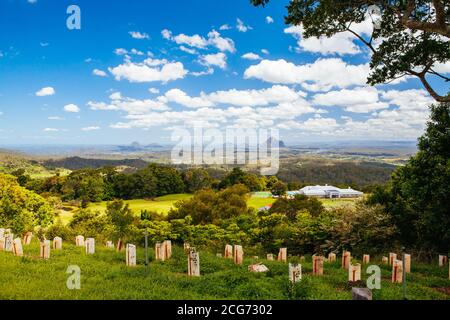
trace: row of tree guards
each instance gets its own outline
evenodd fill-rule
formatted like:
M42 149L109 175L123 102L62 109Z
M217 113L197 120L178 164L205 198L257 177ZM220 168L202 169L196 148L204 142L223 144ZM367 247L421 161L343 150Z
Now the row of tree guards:
M382 264L389 265L392 267L392 275L391 279L392 283L402 283L404 280L404 273L411 273L411 254L403 254L402 260L399 260L396 253L389 253L389 256L382 256ZM0 229L0 251L7 251L12 252L16 256L23 256L22 238L15 238L9 229ZM343 251L341 258L341 268L348 270L348 282L354 282L361 281L361 263L353 264L350 251ZM184 251L188 258L188 276L200 276L200 258L199 254L194 247L191 247L188 243L184 243ZM241 245L231 245L227 244L224 250L224 254L218 253L217 256L221 258L230 259L237 265L243 265L244 251ZM321 277L324 273L324 262L332 263L336 261L337 257L335 253L329 253L327 258L320 255L312 255L312 275ZM50 250L62 250L62 245L63 241L61 237L55 237L53 241L47 240L40 241L40 257L43 259L50 259ZM172 244L170 240L155 243L155 259L158 261L164 261L169 260L172 256ZM95 254L95 239L79 235L75 237L75 245L79 247L85 247L86 254ZM289 263L289 278L292 283L300 281L302 277L302 265L297 263ZM132 267L137 265L136 260L136 246L132 244L126 244L125 249L126 256L125 259L126 265ZM265 272L270 270L261 263L249 265L248 270L251 272ZM287 263L287 248L281 248L276 258L277 261L283 262ZM116 247L112 241L106 241L106 247L120 251L124 248L123 243L119 240ZM23 245L30 245L33 234L28 231L23 238ZM442 267L448 264L448 257L444 255L439 255L438 265ZM370 255L364 254L362 258L362 264L366 265L370 264ZM267 254L266 259L269 261L275 261L275 254ZM148 256L147 251L148 240L146 234L146 265L148 265ZM305 257L300 257L300 261L304 261ZM449 279L450 277L450 264L449 266ZM255 255L254 259L259 260Z

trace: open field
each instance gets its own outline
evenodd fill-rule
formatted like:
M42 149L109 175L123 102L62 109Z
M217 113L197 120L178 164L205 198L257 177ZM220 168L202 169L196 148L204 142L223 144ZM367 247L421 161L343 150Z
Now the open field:
M303 275L302 281L293 287L288 283L288 265L281 262L261 260L271 271L261 274L247 272L247 266L254 261L246 256L243 266L235 266L231 260L216 257L214 252L200 251L201 278L187 278L187 260L181 248L174 246L172 259L165 262L153 262L154 250L150 249L150 265L147 269L144 265L144 249L138 248L137 256L138 267L125 267L125 252L120 253L97 244L95 255L85 255L85 249L67 243L63 243L63 251L52 250L50 260L46 261L39 259L39 247L37 239L33 238L32 245L24 247L25 257L16 257L8 252L0 252L0 282L2 286L0 293L0 299L78 299L82 300L97 299L243 299L333 299L342 300L351 299L351 289L347 281L347 271L340 268L340 262L324 264L324 276L312 276L312 265L310 256L302 263ZM448 300L450 283L448 279L448 268L415 263L413 258L412 273L407 276L407 297L412 300L419 299ZM382 277L381 290L373 290L374 300L402 299L402 285L390 283L390 267L382 266ZM81 269L81 290L67 290L66 283L69 276L66 272L68 265L78 265ZM363 267L362 276L364 281L368 278Z
M177 201L188 199L193 196L189 194L177 194L173 195L170 195L157 198L154 201L141 199L133 200L126 200L125 203L129 204L130 208L135 214L139 214L141 210L147 210L165 214L172 208ZM330 208L342 206L353 206L355 202L355 199L320 199L326 208ZM257 209L274 203L277 199L269 198L265 198L251 197L248 201L248 206ZM64 224L67 224L77 209L76 207L71 207L72 211L60 210L59 217ZM91 203L88 208L94 211L105 212L107 201L97 203Z

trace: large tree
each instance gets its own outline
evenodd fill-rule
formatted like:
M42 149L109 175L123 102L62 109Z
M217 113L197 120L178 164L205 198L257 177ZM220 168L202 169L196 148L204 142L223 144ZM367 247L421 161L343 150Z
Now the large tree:
M37 226L45 227L51 224L54 218L54 211L50 204L42 197L33 192L26 189L17 182L16 177L0 173L0 226L6 228L11 228L15 234L33 230Z
M391 215L399 231L399 240L408 246L415 246L422 249L433 249L445 253L450 252L450 122L450 103L442 103L431 107L431 116L425 133L419 140L419 151L405 166L401 167L394 172L391 182L387 189L378 189L369 200L372 203L379 203L385 206L386 211Z
M291 0L287 7L288 13L285 19L286 23L292 25L303 25L305 38L325 36L330 37L341 32L350 32L371 50L371 73L368 79L368 84L372 85L389 82L402 77L408 76L417 77L432 97L438 102L450 102L450 96L448 92L443 94L438 92L435 86L435 81L431 82L430 77L448 83L450 78L437 68L450 60L450 2L446 0L301 0ZM368 14L376 15L376 26L373 32L369 37L365 37L354 28L355 25L365 20ZM250 0L254 6L264 6L271 0Z

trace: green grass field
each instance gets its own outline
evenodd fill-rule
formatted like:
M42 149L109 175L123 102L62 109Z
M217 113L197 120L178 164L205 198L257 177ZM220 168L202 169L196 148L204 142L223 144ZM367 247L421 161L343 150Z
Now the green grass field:
M154 201L141 199L133 200L126 200L125 203L129 204L130 208L135 214L139 214L143 210L147 210L165 214L172 208L177 201L188 199L193 196L189 194L176 194L172 195L169 195L157 198ZM320 199L326 208L330 208L342 206L354 206L355 200L353 199ZM277 200L273 198L267 198L251 197L248 201L248 206L257 209L274 203ZM67 224L70 220L77 208L72 208L72 211L60 210L59 217L64 224ZM94 211L105 212L107 203L106 201L98 203L91 203L88 208Z
M161 213L167 213L173 206L177 201L188 199L193 196L189 194L176 194L174 195L169 195L157 198L154 200L146 200L142 199L134 200L127 200L124 202L128 204L131 210L136 213L140 213L141 210L147 210L156 212ZM102 202L100 203L93 203L89 205L89 209L96 211L104 212L106 210L106 206L107 202Z
M86 255L84 249L64 242L62 251L52 250L50 260L44 261L39 258L39 245L34 237L31 246L24 247L25 257L16 257L8 252L0 251L0 300L17 299L75 299L79 300L110 299L169 299L182 300L199 299L203 300L220 299L263 299L276 300L285 299L344 300L351 299L351 289L347 281L347 271L340 268L340 262L324 264L324 276L312 276L312 265L310 256L302 263L303 279L293 288L288 281L288 265L280 262L261 260L271 271L260 274L247 272L247 267L253 260L245 257L243 266L236 266L229 260L216 257L214 252L200 251L201 278L187 278L187 259L181 248L174 246L172 259L165 262L153 261L154 251L150 249L150 265L147 269L144 265L144 252L142 248L138 249L137 257L138 267L125 267L125 253L106 248L97 243L95 255ZM407 278L407 298L418 299L449 300L450 296L442 291L450 287L448 276L448 267L442 267L416 264L413 259L412 272ZM374 300L390 299L402 299L402 285L390 283L390 268L383 265L381 290L373 290ZM70 290L65 286L69 275L66 272L69 265L78 265L81 270L81 290ZM368 277L363 266L362 275L364 281Z

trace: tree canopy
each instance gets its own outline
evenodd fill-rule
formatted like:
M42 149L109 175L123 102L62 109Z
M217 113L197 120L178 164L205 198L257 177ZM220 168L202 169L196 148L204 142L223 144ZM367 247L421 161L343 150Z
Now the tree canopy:
M15 177L13 176L0 173L0 225L6 227L10 228L16 233L20 233L33 230L37 226L41 226L45 227L53 222L54 212L50 204L41 196L20 186Z
M441 102L450 102L450 96L449 92L442 94L434 87L435 81L429 81L431 76L448 84L450 78L438 69L438 65L442 65L450 60L450 3L445 0L344 0L340 1L330 0L291 0L287 7L288 13L285 19L286 23L292 25L302 25L304 29L304 38L325 36L330 37L341 32L350 32L371 50L371 73L368 79L368 84L373 85L389 82L405 76L417 77L424 87L435 100ZM376 25L370 37L365 37L356 30L355 25L364 21L369 13ZM271 0L250 0L254 6L265 6Z
M387 189L378 189L372 196L369 202L374 203L379 203L385 206L387 212L391 215L398 230L398 236L400 241L409 246L416 246L420 248L437 250L447 254L450 250L450 146L450 103L442 103L438 105L431 106L431 116L425 133L419 140L419 151L405 166L398 169L394 172L391 182Z

